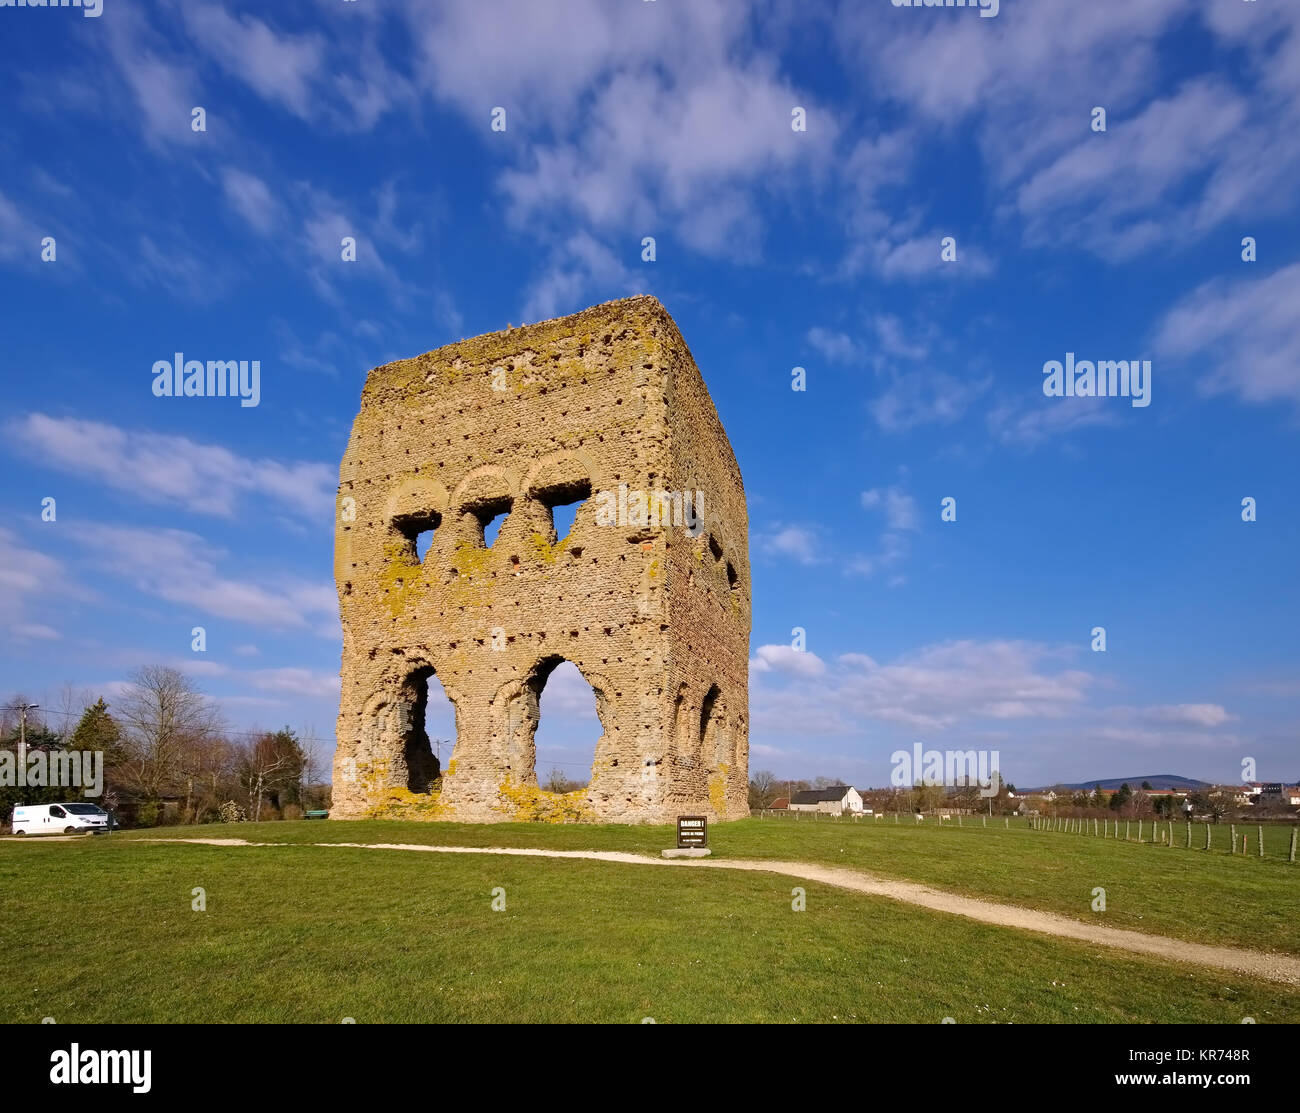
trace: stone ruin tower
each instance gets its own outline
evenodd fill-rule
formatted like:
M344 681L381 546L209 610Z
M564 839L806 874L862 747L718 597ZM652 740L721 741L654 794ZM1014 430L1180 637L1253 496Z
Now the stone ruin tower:
M567 317L478 337L371 370L341 467L334 564L343 628L342 689L333 784L333 816L356 819L384 800L404 802L421 816L478 822L541 817L613 822L670 822L681 813L728 819L748 815L747 667L751 612L747 508L738 464L699 371L675 323L655 297L639 296L600 305ZM595 692L601 728L588 788L561 797L538 789L534 739L544 681L563 660L573 661ZM440 768L423 725L428 680L435 673L454 706L457 738L446 768ZM567 537L557 538L551 510L583 499ZM485 545L484 524L505 513L496 542ZM416 539L432 530L432 538L421 560Z

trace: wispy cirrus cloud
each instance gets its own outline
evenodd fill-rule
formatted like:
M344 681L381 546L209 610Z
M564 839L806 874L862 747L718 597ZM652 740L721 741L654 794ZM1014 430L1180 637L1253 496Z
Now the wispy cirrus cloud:
M294 574L234 577L222 574L219 566L229 555L197 534L182 530L81 523L74 540L94 555L98 568L131 584L136 590L176 606L180 623L187 626L192 616L208 615L275 630L315 629L323 636L337 636L337 594L329 582L311 583ZM166 569L166 575L157 575L159 568Z
M1290 264L1262 277L1218 278L1207 281L1175 304L1158 324L1154 342L1159 353L1202 372L1197 386L1204 395L1233 394L1246 403L1288 402L1300 409L1300 262Z
M88 478L123 493L152 503L176 505L204 514L230 518L241 505L261 498L295 517L330 518L337 479L333 468L314 462L285 462L244 457L220 445L200 442L175 434L135 432L102 422L32 413L7 423L6 430L13 442L37 453L42 462L58 470Z

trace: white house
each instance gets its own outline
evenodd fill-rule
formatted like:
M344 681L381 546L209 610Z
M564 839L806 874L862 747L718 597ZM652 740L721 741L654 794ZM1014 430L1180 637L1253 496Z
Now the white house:
M790 798L790 810L839 814L846 811L856 814L863 813L863 800L858 791L850 786L839 785L828 788L798 791Z

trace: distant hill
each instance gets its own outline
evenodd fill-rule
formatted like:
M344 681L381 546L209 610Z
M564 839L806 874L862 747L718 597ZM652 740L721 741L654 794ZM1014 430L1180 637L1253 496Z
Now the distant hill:
M1093 780L1069 784L1056 783L1037 790L1022 790L1026 791L1046 791L1047 789L1076 791L1091 790L1098 786L1103 789L1117 790L1126 782L1134 792L1145 782L1149 783L1154 790L1182 790L1193 791L1209 787L1209 783L1170 774L1145 775Z

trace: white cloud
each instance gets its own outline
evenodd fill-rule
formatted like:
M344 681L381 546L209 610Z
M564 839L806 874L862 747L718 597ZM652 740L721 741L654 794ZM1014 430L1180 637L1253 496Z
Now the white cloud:
M198 86L193 67L164 59L166 55L175 53L163 37L153 30L138 9L123 7L105 22L105 35L94 37L107 51L119 78L129 91L135 107L134 118L142 127L146 141L156 148L174 144L195 146L202 137L190 128L192 107L204 103L196 94Z
M830 330L817 325L808 330L806 337L808 343L830 363L851 364L860 361L862 354L857 343L846 333Z
M280 667L235 674L246 678L253 687L263 690L310 697L336 696L341 687L339 674L298 667Z
M897 487L875 488L862 492L860 499L862 506L866 509L883 509L886 517L886 525L889 530L915 530L919 528L919 513L914 498Z
M964 640L929 646L884 666L865 654L842 654L822 675L799 674L777 687L768 683L783 673L773 668L751 670L751 699L754 728L760 735L860 734L868 720L934 732L975 725L986 720L1056 720L1080 708L1093 679L1086 672L1070 669L1048 670L1058 652L1030 642Z
M280 206L267 185L262 179L233 167L227 167L222 172L222 187L224 196L233 209L259 234L268 235L276 225Z
M245 84L265 100L280 105L298 117L305 119L313 115L314 101L313 84L323 76L326 48L324 39L318 34L296 36L279 32L251 14L233 15L220 6L187 0L178 8L192 40L227 73Z
M61 639L62 635L55 629L46 625L34 623L19 623L10 627L10 633L15 637L21 640L55 641Z
M1230 718L1225 708L1218 704L1201 703L1155 706L1142 709L1141 713L1144 718L1153 722L1190 725L1202 727L1215 727L1227 722Z
M48 608L72 601L92 599L93 595L76 582L62 562L23 543L13 531L0 525L0 628L5 628L13 638L25 640L58 640L62 635L46 622L34 622L30 612L37 607L43 608L42 618L47 617ZM54 530L56 525L46 524L47 529Z
M1123 259L1157 246L1173 250L1248 211L1277 211L1287 206L1300 161L1300 16L1293 5L1195 5L1183 0L1148 0L1140 4L1019 4L1014 18L991 20L941 19L896 21L898 33L884 33L871 6L845 5L840 12L837 41L882 97L900 108L906 122L900 127L925 137L960 130L976 137L992 187L1012 199L1003 212L1020 216L1028 243L1055 246L1071 242L1110 259ZM1165 53L1170 34L1196 19L1210 27L1210 44L1198 59L1178 58L1185 83L1170 96L1156 95L1171 69ZM879 229L892 221L875 206L875 181L868 183L867 223ZM1092 106L1106 107L1109 129L1103 134L1090 131ZM1245 65L1217 65L1216 48L1249 59ZM1097 73L1106 73L1104 93L1097 84ZM870 238L861 217L858 238ZM894 229L881 239L899 239Z
M960 420L974 402L992 386L992 376L962 377L942 371L926 368L898 370L894 375L890 386L869 404L869 411L882 430L892 433L902 433L927 424L948 425Z
M221 446L196 442L180 435L134 432L99 422L34 413L10 422L7 429L12 439L34 452L43 464L96 481L149 502L179 505L196 512L229 517L253 500L265 500L294 515L317 519L331 518L336 482L335 470L323 464L302 462L286 464L271 460L242 457Z
M555 715L570 722L597 722L595 694L575 664L566 660L560 663L546 680L541 699L541 708L548 719Z
M796 525L782 526L777 525L767 532L760 533L754 538L761 551L773 556L794 559L798 564L809 565L821 563L826 559L822 552L823 547L815 529Z
M824 169L839 125L835 119L779 73L774 56L756 46L747 12L721 0L695 0L690 4L609 4L594 0L556 0L543 6L528 0L502 0L487 10L469 3L408 8L420 62L420 81L440 100L454 104L491 147L515 161L497 180L518 226L535 229L549 217L575 213L594 231L664 235L669 232L700 253L742 259L755 258L762 232L756 200L759 193L789 195ZM491 134L488 115L497 105L507 110L507 132ZM809 113L808 131L796 134L790 126L795 106Z
M534 322L573 312L592 302L600 302L644 291L643 279L633 275L627 266L606 246L586 232L577 232L553 252L544 272L532 280L526 293L522 314L523 321Z
M1120 426L1122 410L1114 399L1081 397L1043 398L1020 408L1008 403L1000 404L990 411L987 420L989 431L1001 444L1026 448L1035 448L1049 441L1056 442L1066 434L1085 428Z
M180 530L113 526L82 522L75 537L94 558L98 569L129 581L137 590L178 606L181 625L188 626L188 616L211 615L260 627L289 630L309 628L322 615L331 615L337 612L337 597L332 584L304 582L300 576L284 576L257 582L251 578L233 579L221 576L216 563L226 555L196 534Z
M806 650L799 650L787 645L765 645L758 648L749 662L750 673L773 672L796 676L820 676L826 671L826 663L815 654Z
M1293 263L1264 277L1217 278L1200 286L1171 309L1158 326L1155 339L1157 352L1177 362L1206 364L1210 368L1198 383L1205 394L1231 393L1249 404L1282 401L1300 405L1300 263Z
M40 244L41 236L30 218L11 200L0 193L0 260L15 263L25 260L33 263L40 258Z

